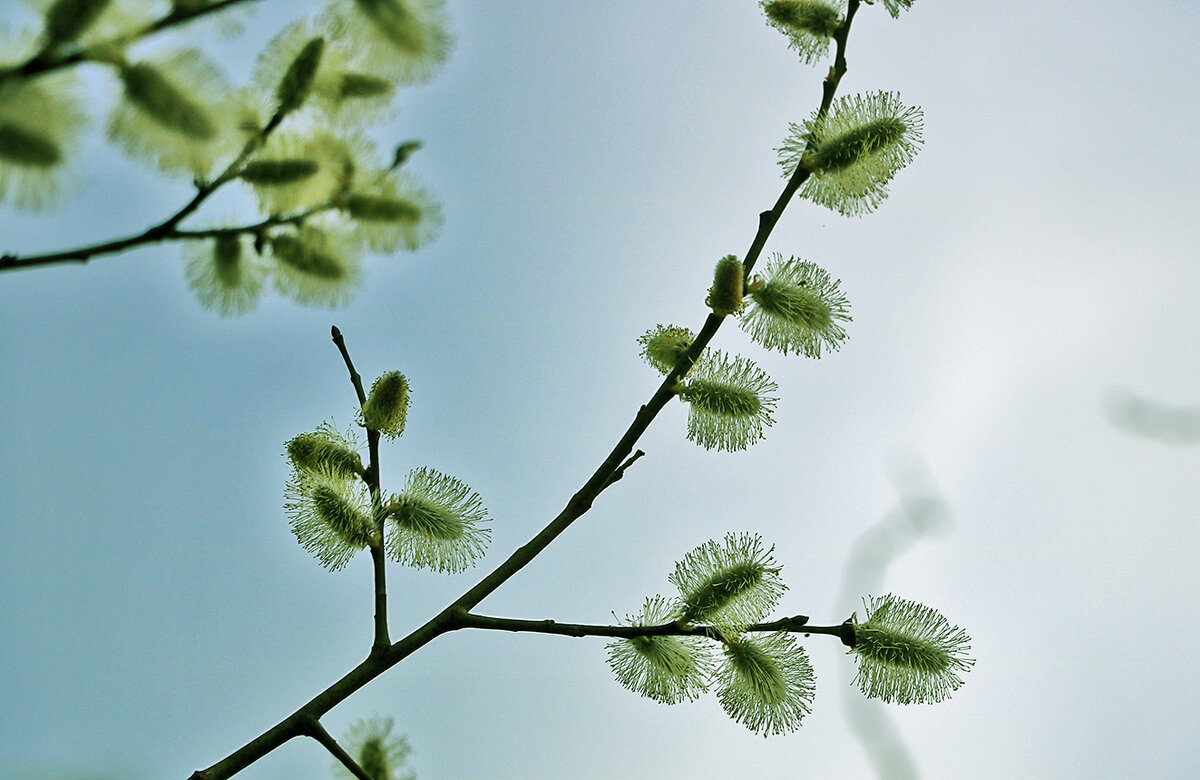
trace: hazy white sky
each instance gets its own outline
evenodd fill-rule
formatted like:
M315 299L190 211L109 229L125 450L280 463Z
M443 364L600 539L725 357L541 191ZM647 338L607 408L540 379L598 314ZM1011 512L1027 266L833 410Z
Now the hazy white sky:
M483 495L495 536L481 568L454 577L392 569L392 635L398 638L448 603L551 519L607 453L659 380L638 358L637 337L658 322L698 327L714 260L744 250L782 186L773 148L818 105L822 69L802 65L752 2L448 2L455 49L437 80L401 94L396 120L372 131L383 146L416 137L426 144L410 165L445 204L445 234L421 253L368 259L365 289L333 313L270 297L250 316L224 321L192 300L175 246L153 247L87 264L0 274L0 779L183 780L274 724L361 659L371 639L370 563L365 555L330 575L297 546L282 511L283 442L329 418L348 425L355 400L328 328L338 324L364 377L399 368L414 386L407 434L384 450L383 479L396 490L409 468L426 465L457 476ZM1193 74L1200 9L1194 2L918 3L898 20L865 6L854 24L842 94L887 89L924 108L926 145L876 214L849 220L800 200L791 206L766 249L814 260L842 280L854 318L843 350L816 361L765 353L727 324L714 346L752 356L779 383L781 402L766 440L742 454L707 453L684 440L685 408L669 406L639 445L648 454L543 556L479 607L483 614L603 623L670 587L665 576L690 548L731 530L759 532L775 548L789 589L778 612L837 623L857 605L841 588L856 539L884 518L898 523L896 470L919 473L948 514L877 576L878 587L934 606L971 634L978 663L952 700L886 710L924 778L1193 777L1200 775L1200 673L1193 659L1200 636L1199 448L1131 434L1105 417L1118 387L1173 408L1200 404L1200 191L1200 85ZM421 778L873 777L842 710L848 660L834 639L806 640L818 681L814 711L797 733L763 740L725 717L714 696L671 708L631 695L611 679L602 640L460 632L437 640L333 711L325 723L335 735L361 716L392 715L410 739ZM143 229L188 199L188 185L164 180L108 149L99 132L83 144L77 196L46 216L0 210L0 251L48 251ZM260 48L302 5L269 0L228 40L208 26L169 41L202 42L242 84ZM327 776L329 757L316 743L295 741L241 774L247 780ZM87 77L99 127L114 86L99 72ZM232 199L207 213L238 215Z

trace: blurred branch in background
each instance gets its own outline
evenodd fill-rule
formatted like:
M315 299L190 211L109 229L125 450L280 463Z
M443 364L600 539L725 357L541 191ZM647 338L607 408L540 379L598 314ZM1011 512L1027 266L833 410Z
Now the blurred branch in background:
M913 452L892 456L888 465L889 474L899 493L899 503L879 521L863 532L854 543L848 556L843 582L834 611L853 609L860 593L884 592L883 583L888 566L921 539L945 535L951 527L951 514L926 465ZM920 775L913 758L884 706L877 702L856 694L849 677L853 671L843 665L842 701L848 725L859 741L877 775L886 780L916 780Z
M1187 446L1200 443L1200 405L1175 406L1140 396L1125 388L1113 388L1108 391L1102 405L1104 416L1119 431L1127 435L1151 439L1174 446Z

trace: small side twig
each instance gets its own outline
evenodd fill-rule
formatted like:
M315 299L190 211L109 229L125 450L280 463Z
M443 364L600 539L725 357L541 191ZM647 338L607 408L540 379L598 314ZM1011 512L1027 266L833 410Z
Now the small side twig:
M627 468L646 454L643 450L638 449L621 464L612 474L601 489L602 490L606 489L614 483L622 479Z
M347 753L327 731L318 720L314 719L307 725L306 734L321 744L359 780L378 780L373 778Z

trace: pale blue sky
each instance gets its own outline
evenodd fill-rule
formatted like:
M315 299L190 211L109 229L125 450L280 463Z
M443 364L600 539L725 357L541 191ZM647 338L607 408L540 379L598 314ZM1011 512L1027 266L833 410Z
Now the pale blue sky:
M636 337L659 322L699 327L713 262L744 249L782 186L773 148L817 106L822 69L802 65L752 2L447 2L455 49L438 79L401 93L396 121L372 130L383 146L416 137L426 144L410 165L445 205L445 233L419 254L369 258L365 287L349 306L331 313L269 296L252 315L226 321L199 307L186 287L177 247L152 247L86 264L0 274L0 779L183 780L274 724L361 659L371 639L370 565L366 556L329 575L295 543L282 510L283 441L328 419L350 423L354 397L328 329L338 324L364 377L399 368L414 386L408 432L384 451L383 479L396 490L410 467L426 465L457 476L483 495L495 537L481 569L452 577L392 568L392 636L417 626L545 525L596 467L659 381L637 356ZM854 318L843 350L816 362L764 353L728 324L714 345L750 355L781 385L776 425L746 454L707 453L684 440L685 408L670 405L639 445L649 453L543 556L479 607L484 614L598 623L637 609L691 547L731 530L759 532L776 550L789 590L779 611L836 623L856 605L839 594L854 540L897 505L888 463L904 456L922 462L951 515L943 531L913 545L882 575L881 588L935 606L972 635L978 664L949 702L887 709L925 778L1190 777L1200 776L1199 566L1200 449L1126 435L1105 420L1104 401L1116 386L1177 406L1200 404L1200 190L1200 89L1193 71L1200 12L1194 2L918 3L897 21L869 6L856 19L842 92L893 90L925 111L925 147L876 214L849 220L799 200L790 207L766 249L814 260L842 280ZM603 640L463 632L440 638L329 714L330 731L375 713L395 716L422 778L872 777L842 712L848 660L834 639L806 641L819 682L813 714L796 734L764 740L725 717L714 696L669 709L624 691L607 670ZM189 189L131 164L95 135L83 144L76 196L46 216L0 210L0 251L48 251L142 229L186 201ZM233 40L204 27L202 42L242 84L260 46L303 5L266 0ZM329 776L326 752L297 740L242 773L246 780ZM86 81L97 106L106 105L113 85L100 73ZM232 199L206 213L238 215Z

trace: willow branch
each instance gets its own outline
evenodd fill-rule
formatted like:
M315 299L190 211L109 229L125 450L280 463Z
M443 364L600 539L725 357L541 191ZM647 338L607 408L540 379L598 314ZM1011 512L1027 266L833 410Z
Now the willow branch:
M360 780L378 780L367 773L337 742L325 729L319 721L313 720L308 727L308 735L321 744L349 771Z
M391 643L389 636L387 616L386 563L383 547L384 524L387 517L382 505L379 463L379 431L367 427L369 464L363 476L371 496L374 521L376 525L376 542L370 545L374 577L374 592L375 604L373 654L385 651ZM361 377L354 367L342 334L336 326L331 326L332 339L339 350L346 365L361 409L365 404L367 399Z
M636 443L667 402L676 397L673 388L692 366L719 328L724 318L710 313L691 345L646 404L641 407L630 425L609 454L555 518L528 542L469 590L423 625L381 652L373 650L368 658L282 721L211 767L193 773L189 780L226 780L302 732L306 722L321 716L371 681L441 635L461 628L474 607L529 563L576 520L588 511L595 500L637 457L631 457ZM799 165L772 210L760 214L759 225L744 263L751 267L782 213L808 174ZM837 35L837 52L834 69L825 84L821 111L827 111L845 68L845 43L859 0L849 0L847 17ZM834 627L810 627L807 633L835 633ZM343 355L354 377L355 373L344 350ZM338 341L341 334L334 328L334 340Z
M798 165L771 210L760 213L759 228L743 260L744 273L748 278L766 243L767 239L798 190L811 174L803 165ZM822 101L817 112L817 117L822 117L828 113L842 78L848 68L845 55L848 35L861 0L849 0L845 19L833 37L836 47L834 64L823 83Z
M10 77L32 77L93 60L95 51L109 51L122 48L151 35L169 28L179 26L204 16L216 13L242 3L252 3L260 0L215 0L207 5L194 4L190 8L183 4L176 4L172 11L140 28L120 36L86 47L63 53L56 49L44 49L22 64L0 70L0 82Z
M722 634L712 626L688 626L677 621L651 626L629 626L562 623L552 620L525 620L493 617L467 613L459 617L458 623L461 628L550 634L575 637L596 636L629 639L650 636L704 636L720 641L724 640ZM848 647L854 647L855 635L854 624L848 621L841 624L829 626L818 626L808 625L808 616L798 615L748 626L744 632L751 633L782 631L807 635L818 634L837 636Z
M206 182L196 181L197 192L187 203L163 221L135 235L63 251L23 257L11 254L0 255L0 272L64 262L87 262L93 257L117 253L135 246L171 240L190 239L237 232L259 232L270 226L301 222L310 215L333 207L341 193L334 196L328 203L288 217L271 217L261 222L239 228L216 229L208 231L183 231L178 229L179 224L198 209L217 189L237 177L247 159L258 149L283 120L285 112L277 109L265 126L248 140L238 155L216 178Z

